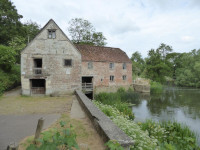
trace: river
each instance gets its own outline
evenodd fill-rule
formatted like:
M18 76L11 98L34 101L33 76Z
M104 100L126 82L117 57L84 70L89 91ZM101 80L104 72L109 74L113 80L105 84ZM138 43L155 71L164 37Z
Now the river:
M147 119L151 119L156 121L169 120L173 121L174 120L183 124L186 124L192 130L200 137L200 89L189 88L171 87L165 87L162 94L139 94L138 98L135 102L136 105L132 107L132 110L135 115L135 120L138 121L143 121ZM198 138L198 143L200 146L200 138Z

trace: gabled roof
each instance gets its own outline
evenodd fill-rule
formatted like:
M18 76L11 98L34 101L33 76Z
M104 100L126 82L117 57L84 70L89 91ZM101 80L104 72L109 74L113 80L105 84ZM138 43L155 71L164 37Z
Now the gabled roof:
M131 60L130 60L125 52L118 48L106 47L96 46L86 45L82 45L76 44L77 49L81 52L82 57L82 61L87 61L104 62L116 62L121 63L125 62L127 63L131 63Z
M76 47L71 41L70 39L69 41L69 39L66 35L62 30L56 23L53 19L50 19L44 26L44 27L40 29L40 30L36 35L26 46L21 52L21 53L35 40L37 36L39 36L40 33L43 32L48 25L49 24L52 22L56 25L61 32L66 38L70 43L71 44L73 45L76 50L80 53L78 49Z

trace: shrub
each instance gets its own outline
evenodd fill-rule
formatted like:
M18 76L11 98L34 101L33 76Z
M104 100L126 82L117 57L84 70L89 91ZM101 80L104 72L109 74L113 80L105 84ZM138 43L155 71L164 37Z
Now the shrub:
M186 126L181 125L180 123L168 121L159 122L155 122L151 120L147 120L143 123L138 123L143 131L147 131L149 132L149 136L157 139L159 142L160 149L173 149L171 150L179 149L183 149L187 150L194 149L198 149L198 147L196 143L196 137L194 133Z
M108 115L113 122L123 131L134 141L134 147L131 148L136 150L143 149L154 150L157 144L157 140L155 139L150 138L147 131L143 131L141 130L139 125L133 121L128 118L129 117L125 115L119 111L113 106L103 104L97 101L93 101L95 105L107 115L108 114L110 115Z
M108 141L105 145L107 146L108 150L124 150L124 149L118 142L114 140L112 140Z
M96 100L104 104L110 105L115 107L116 108L121 112L128 116L129 116L130 119L134 119L135 117L133 113L132 114L132 109L130 108L127 100L125 102L125 99L127 99L127 92L121 88L120 90L119 88L119 92L113 93L108 93L102 92L104 93L100 93L97 95L95 95L95 100ZM124 102L123 100L124 98Z
M151 94L154 93L162 93L163 89L162 83L161 85L159 82L151 82L150 90Z
M0 45L0 68L5 71L10 71L12 67L13 65L14 67L15 61L15 57L16 53L15 52L12 48L2 45Z
M176 147L178 149L184 149L188 150L193 149L200 149L197 145L196 142L196 137L195 133L190 130L186 125L182 125L179 123L177 122L165 121L161 123L158 123L162 126L161 127L165 129L167 133L167 135L165 139L165 142L169 143L173 143Z
M0 70L0 95L2 95L4 91L16 86L20 84L20 66L18 65L14 65L11 69L9 73L5 72L2 70Z
M117 91L117 93L124 93L126 91L124 87L120 87Z
M103 112L122 130L134 141L134 147L130 148L138 150L136 149L156 150L154 149L163 150L177 150L181 149L188 150L194 149L195 150L199 150L200 148L197 144L196 141L196 135L186 126L181 125L180 123L167 121L161 122L155 122L151 120L148 120L143 123L141 122L136 123L132 120L129 119L128 116L118 110L116 107L108 105L103 104L97 101L93 101L98 108Z
M48 150L65 149L73 149L71 148L79 149L78 145L76 141L76 135L74 131L72 126L70 124L70 128L66 128L66 123L62 121L61 120L60 125L63 131L58 131L58 129L56 129L53 131L46 131L41 134L44 136L36 141L40 143L39 147L38 145L31 144L26 150Z

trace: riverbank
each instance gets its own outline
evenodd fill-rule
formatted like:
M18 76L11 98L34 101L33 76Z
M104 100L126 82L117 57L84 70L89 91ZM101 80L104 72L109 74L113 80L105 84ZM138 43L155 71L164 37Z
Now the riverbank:
M150 119L155 121L156 122L164 120L169 121L175 121L179 122L179 123L187 126L194 132L195 132L198 138L198 145L200 145L200 128L199 130L200 122L200 103L199 99L200 95L200 90L195 88L185 88L170 86L164 86L163 88L163 92L159 94L155 94L147 95L145 97L139 93L138 100L137 98L137 103L133 102L137 105L132 106L132 110L134 114L136 119L135 120L139 122L143 122L147 119Z
M117 108L114 104L106 102L101 99L99 100L97 94L95 104L108 116L113 120L113 122L117 124L126 134L132 138L135 142L134 148L136 149L140 149L140 148L144 149L148 148L149 149L156 149L154 148L163 149L184 149L199 148L197 144L197 138L195 134L187 127L177 122L170 122L166 121L162 122L149 121L139 122L137 123L131 119ZM127 95L125 94L112 93L112 97L116 97L113 95ZM104 97L107 98L111 97L109 92L108 95L104 93ZM123 103L127 104L127 102L120 101ZM107 99L107 101L112 101L108 99ZM128 102L130 103L130 98ZM174 135L175 136L170 136L170 135ZM123 99L122 97L121 100Z

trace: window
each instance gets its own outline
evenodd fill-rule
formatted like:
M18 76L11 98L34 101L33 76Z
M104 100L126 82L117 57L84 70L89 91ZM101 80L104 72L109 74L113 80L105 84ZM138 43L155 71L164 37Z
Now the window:
M71 67L72 65L72 60L70 59L65 59L64 62L64 66Z
M114 69L114 63L110 63L109 66L110 69Z
M126 69L126 63L123 63L123 67L122 65L123 69Z
M112 81L114 81L114 76L112 74L110 77L110 81L114 82Z
M55 39L56 37L56 30L48 30L48 38L51 39Z
M122 76L123 80L126 80L127 76L125 75Z
M38 59L34 59L34 68L42 68L42 59L40 58L36 58Z
M34 65L33 72L35 75L39 75L42 74L42 59L41 58L37 58L35 59L34 60Z
M92 62L88 62L88 69L92 69L93 67L93 63Z

